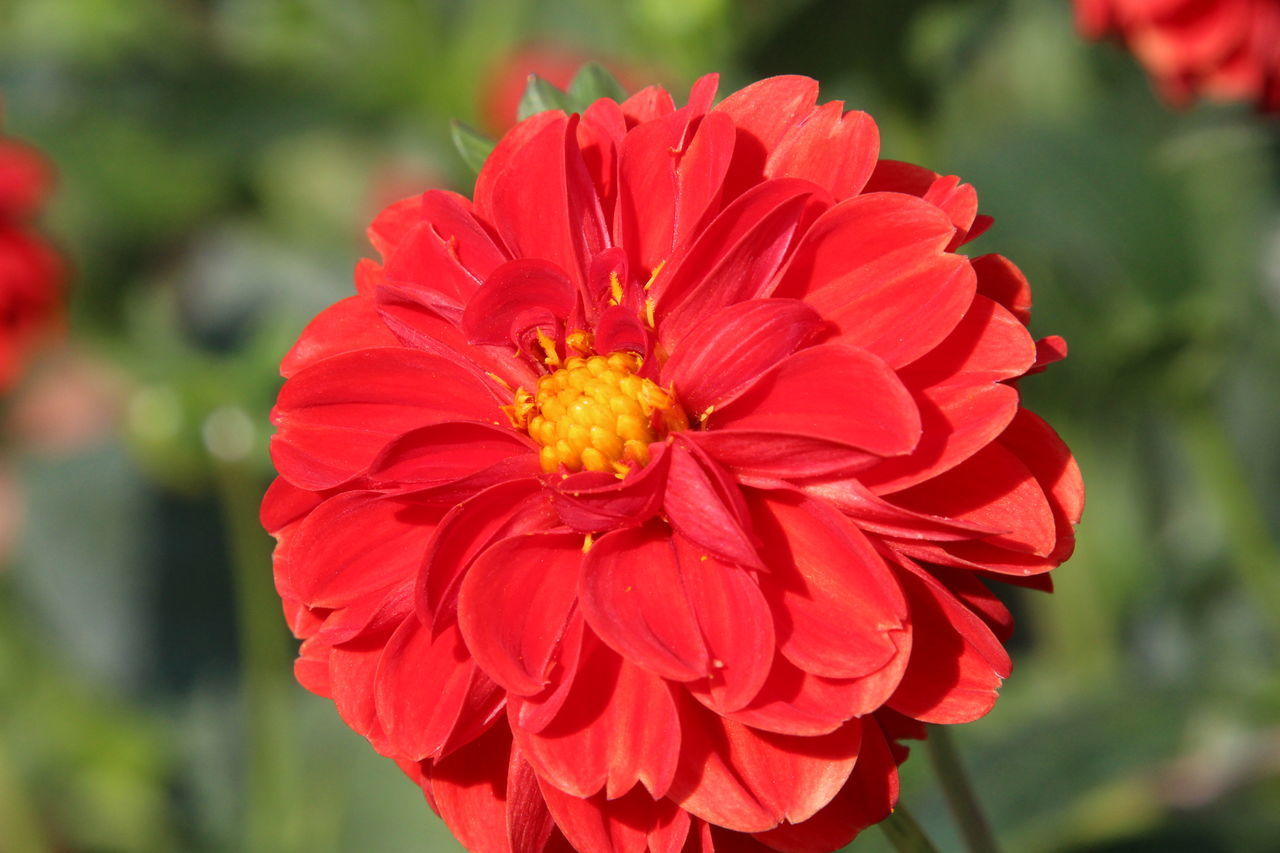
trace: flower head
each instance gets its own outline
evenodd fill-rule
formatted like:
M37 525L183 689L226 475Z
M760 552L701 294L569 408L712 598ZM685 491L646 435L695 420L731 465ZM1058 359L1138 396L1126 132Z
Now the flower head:
M1027 280L1001 256L970 258L955 251L988 225L968 184L879 156L877 127L867 114L817 102L817 83L797 76L766 79L714 103L715 77L705 77L679 110L665 91L650 87L620 104L602 98L579 116L547 111L518 124L498 144L478 178L474 201L438 190L392 205L370 227L382 260L357 266L357 293L317 316L285 359L272 454L280 475L263 502L263 523L278 537L274 573L291 628L303 641L296 671L305 686L334 700L344 720L413 777L465 846L476 851L540 851L564 838L578 851L834 850L889 812L897 794L898 738L923 735L921 722L962 723L987 712L1008 669L1009 614L984 583L996 579L1047 589L1047 572L1069 556L1083 496L1073 456L1047 424L1021 407L1015 381L1063 354L1061 340L1029 337Z
M1254 101L1261 110L1280 112L1280 0L1075 0L1077 22L1082 32L1093 38L1115 35L1122 39L1148 70L1164 97L1174 105L1184 105L1200 94L1221 99Z
M44 160L34 149L0 135L0 389L8 389L18 375L32 346L47 334L60 304L62 268L59 258L31 228L29 223L48 193L52 175Z

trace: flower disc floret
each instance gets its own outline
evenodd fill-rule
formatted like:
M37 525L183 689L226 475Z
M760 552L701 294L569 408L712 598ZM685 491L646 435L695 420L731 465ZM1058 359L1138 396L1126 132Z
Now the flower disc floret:
M622 475L651 461L650 444L688 426L687 418L672 396L649 379L636 375L641 363L640 357L630 352L616 352L606 356L570 357L563 367L538 379L526 432L541 445L539 459L542 470L551 473L563 467L569 471L607 471ZM522 401L527 392L517 392L516 409L525 409Z

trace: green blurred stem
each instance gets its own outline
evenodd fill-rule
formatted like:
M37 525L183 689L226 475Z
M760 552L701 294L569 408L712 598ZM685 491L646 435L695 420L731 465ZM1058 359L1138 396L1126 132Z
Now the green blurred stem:
M261 483L247 464L215 462L215 474L233 564L245 718L243 824L245 849L270 853L293 849L291 805L296 778L289 713L288 683L283 674L289 672L291 654L272 580L270 540L258 521L258 509L262 494Z
M1239 573L1241 582L1269 624L1274 637L1280 635L1280 548L1270 534L1265 516L1250 485L1240 458L1221 420L1217 417L1208 403L1185 406L1180 417L1181 432L1191 462L1206 494L1211 498L1220 512L1233 565Z
M983 812L958 755L947 726L943 725L930 725L926 746L950 809L960 829L968 851L972 853L998 853L999 849L989 823Z
M0 849L10 853L49 853L53 849L43 830L38 812L23 786L20 773L11 758L4 736L0 734Z
M878 825L898 853L938 853L937 849L929 839L907 809L900 802L892 813Z

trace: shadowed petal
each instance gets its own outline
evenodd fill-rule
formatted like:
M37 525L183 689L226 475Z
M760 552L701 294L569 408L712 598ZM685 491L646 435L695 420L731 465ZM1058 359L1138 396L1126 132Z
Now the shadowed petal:
M887 704L893 709L923 722L950 723L968 722L987 713L995 702L1000 684L1010 674L1011 664L1007 652L984 621L958 601L943 585L909 560L900 557L898 576L911 610L913 642L911 659L900 685Z

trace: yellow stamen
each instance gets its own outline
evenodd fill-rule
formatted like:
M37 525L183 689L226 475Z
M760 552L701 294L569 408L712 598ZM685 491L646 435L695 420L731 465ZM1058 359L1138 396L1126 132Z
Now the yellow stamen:
M566 337L566 344L568 348L573 350L582 355L590 355L593 350L593 344L592 335L588 332L581 330L569 333Z
M667 262L664 260L658 263L651 273L649 278L644 287L646 291L650 290Z
M624 294L623 286L617 272L610 272L610 277L611 305L619 305L622 303Z
M555 341L549 337L540 329L536 331L538 343L545 353L544 362L550 366L559 368L562 364L561 358L557 350Z
M669 392L637 374L643 359L632 352L616 352L606 356L570 356L561 368L540 378L534 394L519 389L512 405L503 407L516 428L525 430L541 447L539 458L541 467L549 473L560 469L610 472L624 477L632 468L645 466L651 460L650 444L688 426L687 417Z

